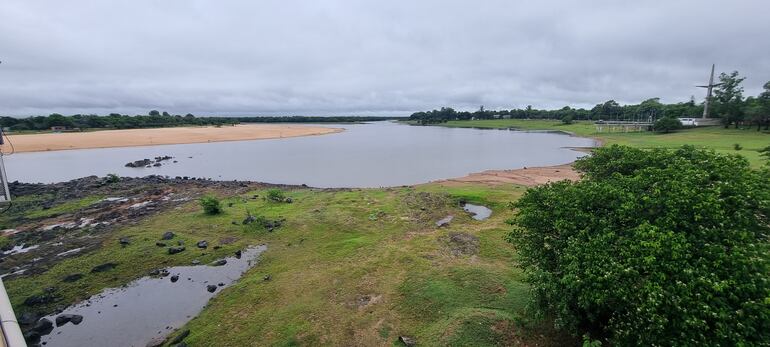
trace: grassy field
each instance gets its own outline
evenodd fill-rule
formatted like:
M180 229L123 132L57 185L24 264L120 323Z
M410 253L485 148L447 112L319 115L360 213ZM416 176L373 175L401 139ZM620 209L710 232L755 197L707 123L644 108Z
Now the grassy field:
M765 160L759 155L758 150L770 145L770 132L759 132L755 129L725 129L721 126L705 127L681 130L674 133L662 134L647 132L619 133L598 133L592 122L582 121L567 125L563 125L560 121L544 120L528 120L505 119L497 120L451 121L442 125L446 126L455 127L500 128L513 128L525 130L558 130L572 133L579 136L598 138L606 144L615 144L626 145L643 148L673 148L687 144L699 147L711 148L721 153L730 153L744 155L754 167L760 167ZM744 149L738 150L734 149L734 144L738 144Z
M492 187L473 185L447 187L432 184L413 188L342 190L337 191L304 189L286 191L294 203L279 203L249 198L253 194L265 195L263 190L240 196L223 197L224 214L205 216L195 202L115 232L98 251L63 261L44 273L10 280L6 284L16 311L24 311L23 299L54 285L62 298L58 305L77 302L106 288L119 286L158 268L188 264L195 258L204 263L232 254L236 249L263 243L269 245L258 264L239 281L216 296L201 314L187 325L192 334L184 341L194 346L251 345L256 341L261 345L285 346L300 345L347 345L386 346L397 344L399 335L412 336L421 345L461 345L490 346L515 343L558 345L569 339L548 328L551 324L529 320L525 310L529 289L514 262L514 249L504 239L509 227L503 221L511 215L505 206L523 193L524 188L516 186ZM216 244L219 238L236 238L235 242L216 250L199 251L190 250L171 256L154 244L165 230L172 230L189 245L203 238ZM285 224L272 232L232 223L243 219L247 212L273 219L286 218ZM475 221L460 208L460 200L481 203L493 209L493 217L484 221ZM120 263L115 269L104 273L88 273L88 269L106 262ZM84 279L73 283L61 282L62 277L72 273L85 273ZM435 222L449 214L455 217L448 227L437 228ZM125 248L118 245L119 237L129 237L133 242ZM66 207L73 208L84 201L78 201Z

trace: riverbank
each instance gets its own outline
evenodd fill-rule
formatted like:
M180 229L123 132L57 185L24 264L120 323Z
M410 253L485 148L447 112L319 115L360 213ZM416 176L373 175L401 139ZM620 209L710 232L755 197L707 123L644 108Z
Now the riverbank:
M450 121L439 126L454 127L531 130L539 130L560 131L570 133L576 136L592 138L600 141L605 145L618 144L641 148L676 148L685 145L690 145L700 148L707 148L723 154L736 154L744 156L754 168L759 168L767 161L760 156L759 150L770 145L770 131L758 131L754 128L750 129L726 129L721 126L715 126L684 129L671 133L666 134L647 132L631 132L627 133L617 132L597 132L595 125L590 121L577 121L570 124L564 124L560 121L548 120L499 119L491 120Z
M8 153L13 150L17 153L79 149L125 147L178 144L235 141L282 138L328 134L340 132L345 129L313 126L275 124L248 124L243 125L216 127L211 126L203 127L185 127L119 130L106 130L87 132L57 133L12 135L8 136L13 148L7 143L1 147L4 153Z
M271 187L257 183L167 179L158 176L140 179L126 178L114 183L94 177L57 184L14 184L11 190L17 193L13 207L0 217L5 232L1 239L7 253L1 254L3 272L17 272L4 280L18 316L27 318L50 314L110 288L118 287L161 269L198 263L203 266L251 245L268 245L257 264L232 286L219 289L204 310L181 329L189 329L183 340L190 345L246 345L257 340L266 345L394 345L403 337L424 345L497 345L501 344L552 345L574 344L575 340L551 329L552 322L536 320L524 307L530 296L522 272L512 265L516 251L504 240L509 228L503 221L511 216L506 204L525 192L521 186L504 184L495 187L472 183L451 187L429 184L420 186L376 189L317 189L298 186L279 186L292 203L264 199ZM196 198L211 193L220 197L223 213L212 216L203 214ZM493 211L489 219L478 221L462 209L461 201L487 206ZM270 229L245 223L249 215L282 223ZM98 315L83 317L83 322L71 329L88 329L90 320L99 319ZM187 249L173 255L166 249L181 242ZM176 234L171 241L161 240L167 230ZM207 285L196 282L193 288L205 293ZM439 227L435 222L453 216L450 223ZM209 242L206 250L195 246L202 240ZM46 337L54 344L57 331ZM186 277L173 285L186 286ZM132 309L123 304L113 310ZM179 335L168 329L163 334Z
M488 170L481 172L473 173L463 177L454 178L432 182L439 185L445 186L462 185L470 183L489 185L495 186L505 184L509 184L525 186L529 187L564 180L576 181L580 179L580 174L570 164L542 167L526 167L521 169L505 170Z

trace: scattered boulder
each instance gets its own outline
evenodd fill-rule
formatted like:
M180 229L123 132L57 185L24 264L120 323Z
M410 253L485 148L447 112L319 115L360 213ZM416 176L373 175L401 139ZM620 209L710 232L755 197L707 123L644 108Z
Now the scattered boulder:
M270 276L272 275L267 274L269 275L265 275L263 278L264 281L270 281L272 277Z
M194 265L199 265L201 263L200 260L196 259L191 262Z
M138 168L145 167L151 164L153 162L149 159L144 159L135 161L125 164L125 167Z
M399 336L399 341L408 347L411 347L416 345L416 341L414 338L407 336Z
M215 261L211 263L211 266L222 266L227 264L227 260L225 259L222 259Z
M168 250L168 254L171 255L179 253L185 250L185 247L183 246L176 246L174 247L169 247Z
M237 250L235 253L235 257L238 259L240 259L242 256L242 252L241 250Z
M105 263L103 264L94 266L91 270L93 273L109 271L115 268L115 267L119 265L115 263Z
M56 326L58 327L70 322L75 325L77 325L81 323L83 319L83 315L69 314L61 314L55 318Z
M116 267L118 264L110 262L98 265L92 268L91 272L94 273L98 273L108 271Z
M164 232L161 239L164 240L170 240L174 238L175 236L175 234L171 231L167 231L165 232Z
M33 295L24 300L24 304L27 306L32 306L48 304L57 301L58 297L52 293L46 293L42 294Z
M125 246L129 245L130 244L130 240L128 238L122 237L124 238L120 238L119 241L120 245Z
M167 246L166 243L160 242L156 242L156 246L161 247L165 247Z
M454 217L451 215L448 216L436 222L435 225L438 227L443 227L449 225L451 221L452 221Z
M208 285L207 287L207 291L212 293L216 291L217 287L216 285Z
M18 318L18 323L22 325L31 325L35 323L40 317L38 314L30 312L23 312Z
M225 284L223 282L219 282L217 285L220 287L223 287Z
M77 281L83 277L83 274L79 273L73 273L75 274L70 274L66 276L61 280L64 282L73 282Z
M173 283L174 283L178 281L179 277L178 275L174 275L170 277L170 281Z
M32 330L36 332L41 336L43 336L48 334L54 329L53 322L46 318L41 318L32 328Z
M208 247L208 242L204 240L197 242L196 246L199 248L200 248L204 249Z

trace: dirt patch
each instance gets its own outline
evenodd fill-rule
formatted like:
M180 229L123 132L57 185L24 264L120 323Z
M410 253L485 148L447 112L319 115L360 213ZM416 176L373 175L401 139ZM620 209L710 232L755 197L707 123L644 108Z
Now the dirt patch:
M479 183L491 185L508 184L514 184L528 186L534 186L563 180L578 181L581 175L572 167L572 163L563 165L544 167L535 167L511 170L489 170L478 173L473 173L468 176L438 181L436 183L448 185L470 183Z
M446 245L448 251L451 255L456 257L463 256L470 256L478 254L479 248L479 240L476 236L465 233L460 233L454 232L440 238L438 239Z

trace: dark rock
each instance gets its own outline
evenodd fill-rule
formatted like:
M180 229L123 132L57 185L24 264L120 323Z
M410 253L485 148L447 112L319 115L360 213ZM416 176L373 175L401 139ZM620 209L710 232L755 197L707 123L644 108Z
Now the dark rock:
M37 343L40 340L41 336L38 332L31 330L29 331L28 331L23 335L26 341L30 343L29 347L30 346L37 345Z
M231 207L235 204L233 202L229 202L227 205L229 207Z
M293 199L289 197L286 197L284 201L287 203L292 203L293 201Z
M265 275L263 278L264 281L270 281L272 277L270 276L272 275L267 274L269 275Z
M399 341L408 347L411 347L416 345L416 341L414 338L406 336L399 336Z
M177 245L181 246L184 245L184 241L182 240L178 240L177 243Z
M118 264L109 262L111 263L106 263L95 266L91 271L92 273L96 273L108 271L116 267Z
M40 317L39 315L31 312L24 312L19 316L18 320L17 320L19 324L24 325L31 325L35 323Z
M236 221L231 221L231 224L234 225L238 225L238 222Z
M190 334L190 330L188 329L184 329L186 330L183 330L177 335L172 339L170 340L168 344L172 345L180 343Z
M179 277L178 275L174 275L170 277L171 282L173 283L178 281Z
M228 263L226 259L221 259L216 261L215 261L210 264L213 266L222 266Z
M149 159L142 159L144 160L139 160L125 164L125 167L130 167L135 168L142 167L146 167L152 163L153 162Z
M83 316L74 314L61 314L55 318L55 322L57 327L59 327L69 322L72 322L72 324L77 325L81 323L83 319Z
M152 165L155 167L159 167L163 165L160 163L156 163Z
M242 222L243 225L247 225L256 221L257 219L257 218L251 215L248 215Z
M41 318L32 328L32 330L36 332L40 335L43 336L49 334L53 329L53 322L46 318Z
M197 242L196 246L199 248L203 248L204 249L208 247L208 242L204 240Z
M128 245L130 244L130 240L129 239L124 237L119 239L119 243L124 246Z
M235 257L238 259L240 259L242 256L242 252L241 250L237 250L235 253Z
M161 247L165 247L167 246L166 243L160 242L156 242L156 246Z
M192 261L192 264L195 265L199 265L201 263L200 260L195 259L195 260Z
M178 246L176 247L169 247L168 250L168 254L171 255L179 253L185 250L185 247L183 246Z
M61 280L64 282L73 282L77 281L83 277L83 274L77 273L73 273L75 274L70 274L66 276Z
M216 291L217 287L216 285L208 285L207 287L207 291L212 293Z
M221 282L217 284L220 288L221 287L225 285L223 282Z
M47 293L43 294L33 295L24 300L24 305L29 306L44 305L56 301L58 297L52 293Z
M173 239L175 235L174 233L170 231L166 231L162 236L161 240L169 240Z

